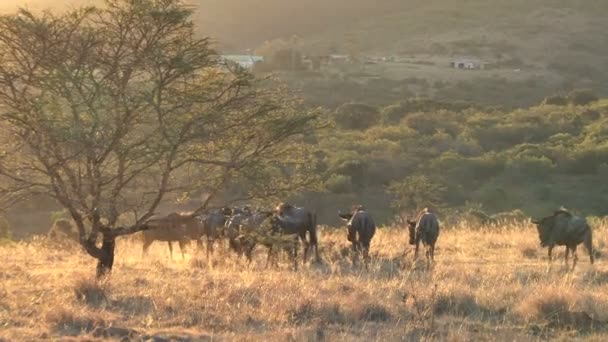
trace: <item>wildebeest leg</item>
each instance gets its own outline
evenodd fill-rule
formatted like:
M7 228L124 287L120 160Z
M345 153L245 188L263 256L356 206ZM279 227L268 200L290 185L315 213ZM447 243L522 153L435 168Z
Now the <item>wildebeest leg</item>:
M570 247L569 246L566 246L565 257L565 264L567 270L568 268L569 261L569 257Z
M551 244L548 248L548 256L549 262L551 265L552 259L552 251L553 247Z
M271 261L273 249L273 245L271 243L269 247L268 246L268 250L267 259L266 268L268 268Z
M294 267L294 271L298 271L297 253L298 247L298 237L296 236L295 240L294 238L293 249L293 253ZM306 244L305 237L304 239L304 240Z
M368 242L364 242L362 245L363 256L364 260L365 268L367 270L369 265L370 259L369 253L370 243Z
M430 252L431 260L434 264L434 255L435 245L434 243L430 245Z
M308 259L308 254L310 246L307 239L306 238L306 232L304 232L299 235L299 236L302 241L304 245L304 252L303 259L303 263L306 263Z
M179 240L178 242L180 249L181 254L182 256L182 260L185 260L185 254L186 242L182 240Z
M213 237L208 237L207 240L207 250L206 248L207 254L207 259L209 259L210 258L212 253L213 253L213 249L214 239Z
M416 260L418 258L418 254L420 241L418 240L417 239L415 246L415 250L414 259Z
M577 252L576 253L577 247L577 245L575 245L572 247L573 261L572 269L573 271L577 263L578 259Z
M170 259L173 260L173 256L172 251L173 253L172 249L172 245L171 241L167 241L169 247L170 255Z
M149 240L145 239L143 243L142 254L142 258L146 256L148 252L148 250L150 246L153 242L153 240Z
M255 247L254 243L250 245L248 244L245 249L245 255L248 261L249 266L250 265L253 259L253 251Z
M356 266L358 261L359 248L359 244L357 240L355 239L353 239L352 244L352 251L353 255L352 256L352 260L353 266Z
M590 263L593 264L594 262L594 258L592 244L592 236L590 230L586 235L583 243L586 249L589 254L590 259Z

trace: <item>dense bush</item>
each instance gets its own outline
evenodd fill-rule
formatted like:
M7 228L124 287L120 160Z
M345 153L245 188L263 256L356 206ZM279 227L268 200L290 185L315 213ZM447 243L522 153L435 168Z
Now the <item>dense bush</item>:
M5 217L0 215L0 239L9 239L12 237L12 233L10 225L8 221Z
M326 189L333 193L340 194L344 193L348 193L352 191L351 178L350 176L340 175L339 173L335 175L331 175L329 179L325 181L325 185Z
M406 183L421 175L443 185L440 197L432 200L448 207L462 207L466 201L481 203L492 212L507 211L522 207L532 214L543 214L557 205L585 208L591 213L599 214L608 213L600 204L589 205L589 198L600 198L607 189L598 185L608 172L608 123L608 109L599 104L579 107L541 106L509 112L477 109L447 110L445 106L432 101L413 99L383 108L381 112L383 124L364 130L340 127L319 140L319 146L324 152L328 166L325 186L331 193L345 195L352 194L356 201L363 203L375 212L384 211L390 205L390 198L372 197L368 194L384 191L390 183L394 191L396 184L402 184L401 190L413 188ZM586 196L572 196L573 192L579 194L584 189ZM424 200L410 202L422 207ZM379 223L389 217L378 217ZM405 190L399 195L408 198Z
M560 95L554 95L552 96L547 97L543 100L543 104L547 105L566 106L568 103L568 98Z
M579 106L583 106L599 100L596 94L592 90L586 89L581 90L574 90L568 94L568 99L571 104Z
M378 123L380 118L379 113L377 108L369 105L357 103L347 103L337 108L334 114L334 119L337 125L342 129L359 130L365 130Z

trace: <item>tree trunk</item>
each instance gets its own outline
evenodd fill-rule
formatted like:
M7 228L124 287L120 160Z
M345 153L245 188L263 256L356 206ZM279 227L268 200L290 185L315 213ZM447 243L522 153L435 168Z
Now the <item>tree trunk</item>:
M111 272L114 260L115 247L116 243L115 244L116 236L113 234L103 234L103 242L98 256L97 273L97 278L99 279L104 277L110 274Z

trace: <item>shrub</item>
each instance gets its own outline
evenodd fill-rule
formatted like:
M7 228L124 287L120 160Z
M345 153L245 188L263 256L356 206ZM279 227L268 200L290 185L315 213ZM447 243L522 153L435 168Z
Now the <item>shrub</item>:
M10 225L8 221L4 216L0 216L0 239L9 239L12 237L12 233Z
M552 95L554 96L549 96L544 99L542 103L542 104L546 105L565 106L568 104L568 100L566 97L559 95Z
M364 130L378 123L380 117L377 108L366 104L354 103L347 103L337 108L334 114L334 119L337 125L342 129L355 130Z
M590 103L598 101L598 97L592 90L588 89L584 89L580 90L575 90L571 91L568 95L568 99L571 104L578 106L582 106L590 104Z
M520 155L508 162L508 171L517 178L526 179L542 179L552 172L554 168L553 162L545 156L538 157L527 155Z
M71 221L66 219L61 218L55 220L48 234L49 238L53 239L62 240L78 240L78 234L73 225Z
M325 183L325 188L333 193L339 194L342 193L348 193L352 191L351 177L339 174L335 174L330 176L330 177Z
M382 109L381 113L380 113L383 124L395 124L399 123L401 119L405 116L404 110L401 105L397 104L391 105L386 107Z

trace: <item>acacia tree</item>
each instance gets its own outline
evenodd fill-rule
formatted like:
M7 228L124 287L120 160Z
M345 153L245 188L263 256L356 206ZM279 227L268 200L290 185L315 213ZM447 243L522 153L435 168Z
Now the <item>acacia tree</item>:
M168 197L202 189L211 196L194 212L199 213L226 184L237 179L247 179L265 183L251 186L247 196L281 194L313 183L306 145L299 143L301 136L309 134L319 127L318 113L299 109L297 101L276 90L265 90L247 73L222 66L209 38L196 38L190 18L192 11L180 0L107 0L103 8L87 7L57 15L47 12L37 15L22 9L15 15L0 16L0 127L3 141L0 159L0 193L7 204L37 196L51 196L67 210L78 228L80 243L90 255L98 260L97 273L101 277L112 270L116 237L151 228L149 222L160 203ZM133 224L119 227L119 217L126 212L139 212ZM103 241L100 247L96 242L101 235Z

